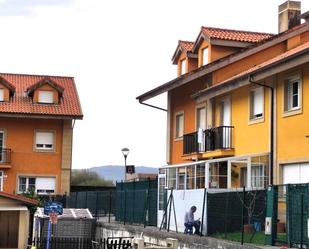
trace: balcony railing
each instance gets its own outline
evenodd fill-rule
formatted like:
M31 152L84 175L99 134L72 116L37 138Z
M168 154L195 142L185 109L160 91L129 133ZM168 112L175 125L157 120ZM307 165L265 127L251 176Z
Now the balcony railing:
M0 148L0 164L7 164L11 162L11 149L4 148Z
M183 154L188 154L202 152L212 151L220 149L233 149L232 140L232 136L233 126L220 126L214 128L208 129L203 132L201 138L198 137L198 132L194 132L189 134L184 135L183 146ZM201 143L198 142L201 141Z

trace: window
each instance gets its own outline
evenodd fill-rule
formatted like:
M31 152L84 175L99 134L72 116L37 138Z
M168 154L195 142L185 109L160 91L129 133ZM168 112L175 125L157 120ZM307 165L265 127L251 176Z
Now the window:
M258 87L260 88L256 88L250 91L250 118L251 120L261 118L263 117L264 101L264 91L263 87Z
M187 179L186 188L189 189L195 189L195 167L194 165L192 166L188 166L187 169Z
M0 102L4 101L4 89L0 89Z
M309 181L309 163L296 163L292 164L287 164L283 166L283 184L289 184L308 183Z
M160 176L159 177L159 200L158 207L159 205L159 210L164 210L164 206L165 202L164 199L165 193L164 195L165 191L165 175L164 177Z
M18 188L19 192L25 192L30 190L34 190L38 195L55 194L55 188L56 178L54 177L19 177L19 184Z
M182 113L178 113L180 114L176 114L176 131L175 138L181 138L183 137L184 127L184 114Z
M53 94L53 92L51 91L45 91L41 90L39 91L38 102L41 103L54 103Z
M203 49L202 52L202 61L203 61L202 65L205 65L209 63L209 59L208 58L209 56L208 47L207 47Z
M176 168L169 168L168 171L168 188L171 189L171 188L175 189L176 187Z
M206 128L206 107L204 106L202 107L198 107L196 110L196 129L201 128L205 130Z
M54 132L36 132L36 136L35 140L36 142L35 148L39 150L53 150L54 148Z
M284 111L290 111L298 109L301 107L301 81L299 76L295 76L290 78L285 82L284 87Z
M251 165L251 186L254 188L263 188L264 186L264 166L262 165Z
M185 189L185 177L186 169L183 167L179 167L181 168L177 168L178 174L177 189L181 189L179 190Z
M0 162L3 162L5 158L4 151L3 152L4 144L4 132L0 130Z
M185 74L186 72L186 60L184 59L180 61L180 74Z
M32 177L20 177L19 180L19 192L25 192L30 190L34 190L35 191L36 178Z
M3 191L3 171L0 171L0 191Z
M204 188L205 186L205 164L199 164L201 165L196 165L196 187L197 189Z

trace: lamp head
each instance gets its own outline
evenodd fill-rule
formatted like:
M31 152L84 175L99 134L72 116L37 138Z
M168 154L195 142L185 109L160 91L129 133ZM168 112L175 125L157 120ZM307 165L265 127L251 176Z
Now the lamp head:
M128 155L130 151L128 148L124 148L121 150L124 157L126 158Z

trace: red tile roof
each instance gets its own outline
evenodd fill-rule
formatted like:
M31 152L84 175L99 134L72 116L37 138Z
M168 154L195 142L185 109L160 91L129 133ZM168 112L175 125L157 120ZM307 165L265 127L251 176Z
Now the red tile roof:
M38 75L12 74L4 73L0 73L0 77L7 81L16 89L15 94L10 100L9 102L0 102L0 114L15 114L29 116L27 115L44 116L52 116L64 118L68 117L71 118L82 119L83 115L77 91L73 77L50 76ZM32 103L32 98L24 94L27 89L47 78L49 79L63 89L63 95L61 99L59 104L46 104Z
M185 50L186 51L191 52L193 48L194 44L194 42L186 41L179 40L179 46Z
M210 38L217 39L225 40L238 41L242 42L257 43L270 38L274 35L273 34L256 32L246 31L234 30L217 28L209 27L202 27L202 33L205 35L209 36Z
M38 201L33 199L29 198L19 195L10 194L5 192L0 191L0 197L8 198L14 200L16 200L28 205L38 205Z

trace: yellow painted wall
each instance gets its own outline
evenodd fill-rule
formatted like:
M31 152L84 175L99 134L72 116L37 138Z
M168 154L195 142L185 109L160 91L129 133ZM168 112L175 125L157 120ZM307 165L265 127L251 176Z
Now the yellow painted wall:
M305 137L309 135L309 62L307 64L294 70L278 75L277 94L277 102L278 106L277 110L277 127L278 125L277 134L277 161L289 161L298 160L302 161L302 159L309 161L309 138ZM295 115L289 116L284 116L283 107L284 83L285 79L289 76L297 72L301 73L303 77L302 86L302 106L301 113Z

